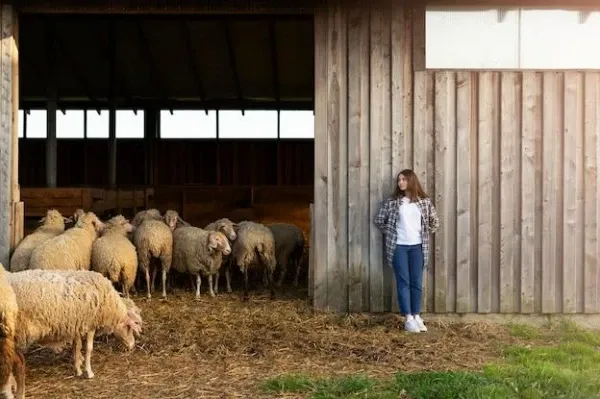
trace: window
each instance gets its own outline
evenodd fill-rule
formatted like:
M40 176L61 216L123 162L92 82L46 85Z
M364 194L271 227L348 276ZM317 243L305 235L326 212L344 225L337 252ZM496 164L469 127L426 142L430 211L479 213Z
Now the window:
M24 110L19 110L18 113L18 136L19 138L23 138L24 136Z
M144 138L144 112L141 110L137 111L137 115L131 110L116 110L116 138Z
M109 138L109 110L105 109L100 109L100 116L96 110L87 110L87 138Z
M75 138L84 138L84 110L66 110L64 114L61 110L57 110L56 121L56 133L57 139L68 138L70 139Z
M277 111L255 111L246 111L244 116L240 110L225 110L219 112L219 137L227 139L254 138L277 138Z
M426 68L443 69L461 68L465 69L516 68L518 64L518 11L514 10L508 11L503 20L499 22L499 11L491 9L485 10L427 10L426 15Z
M280 138L284 139L299 138L314 138L314 116L313 111L280 111Z
M25 133L27 138L47 138L47 121L46 110L30 110L30 112L27 116L27 128Z
M438 69L600 69L600 53L592 50L600 45L600 11L585 12L576 10L544 9L517 9L501 10L497 9L473 10L432 9L426 12L426 68Z
M209 111L208 115L202 110L174 110L172 115L169 110L161 110L160 117L160 137L166 139L205 138L216 138L217 132L217 115L216 111Z

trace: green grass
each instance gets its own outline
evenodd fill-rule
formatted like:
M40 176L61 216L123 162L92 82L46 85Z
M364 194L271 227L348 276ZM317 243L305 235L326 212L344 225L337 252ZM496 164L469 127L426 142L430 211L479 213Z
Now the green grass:
M263 382L262 390L272 393L296 393L312 399L358 398L365 399L390 399L394 398L427 399L441 398L446 399L476 399L483 398L506 399L518 398L587 399L600 398L600 333L582 330L567 321L541 329L520 325L512 325L508 327L513 336L527 340L539 340L531 345L505 347L502 360L488 365L480 372L436 372L398 373L395 378L388 380L378 380L361 375L332 378L313 378L303 375L285 375Z

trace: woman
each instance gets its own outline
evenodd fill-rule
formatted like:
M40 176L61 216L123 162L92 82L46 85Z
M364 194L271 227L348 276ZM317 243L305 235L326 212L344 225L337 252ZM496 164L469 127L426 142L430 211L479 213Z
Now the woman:
M439 226L439 220L433 203L423 190L415 173L409 169L405 169L397 175L397 186L393 196L383 202L373 222L385 237L385 257L387 265L394 269L400 313L405 316L405 330L412 333L425 332L427 329L420 315L421 309L423 269L427 267L429 260L429 234L436 232Z

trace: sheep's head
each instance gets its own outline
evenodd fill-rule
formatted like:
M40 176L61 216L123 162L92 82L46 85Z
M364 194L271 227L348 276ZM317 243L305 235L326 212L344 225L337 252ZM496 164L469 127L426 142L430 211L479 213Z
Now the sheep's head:
M63 217L59 211L54 209L49 209L51 210L47 210L46 215L40 219L40 223L46 226L50 226L49 225L62 227L64 228L65 223L70 221L70 219Z
M177 227L177 222L180 220L177 212L173 210L167 210L164 215L164 219L165 223L169 226L172 231Z
M216 227L215 230L223 233L232 243L237 237L236 229L238 224L233 223L230 219L226 218L222 218L215 222Z
M78 220L75 227L84 228L91 226L97 234L104 229L105 225L93 212L88 212L81 216Z
M131 223L134 227L138 227L143 221L148 220L160 220L162 219L162 215L161 215L159 210L152 208L153 209L149 209L141 211L136 214L131 222Z
M114 335L130 350L134 349L136 336L139 338L142 331L142 319L140 314L140 310L131 299L121 298L127 308L127 313L124 319L120 321L114 330Z
M117 215L106 222L105 226L104 231L108 231L113 229L117 229L125 233L130 233L134 230L134 226L122 215Z
M227 238L223 233L217 231L209 232L208 238L208 242L207 247L208 245L209 252L218 251L222 252L225 255L229 255L231 252L231 247Z

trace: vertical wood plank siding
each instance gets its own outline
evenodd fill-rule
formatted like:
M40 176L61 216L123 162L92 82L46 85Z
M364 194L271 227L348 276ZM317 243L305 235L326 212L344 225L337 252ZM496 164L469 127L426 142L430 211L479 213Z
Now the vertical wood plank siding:
M317 309L330 308L337 311L376 312L397 311L393 274L383 263L383 239L372 221L382 200L392 192L395 176L402 168L414 168L436 206L442 225L432 241L431 264L425 273L424 308L425 312L492 313L600 313L600 269L598 265L600 225L600 184L598 172L600 121L600 72L412 71L410 12L400 7L379 7L330 5L329 11L317 10L315 26L316 54L316 152L314 226L315 236L314 304Z

